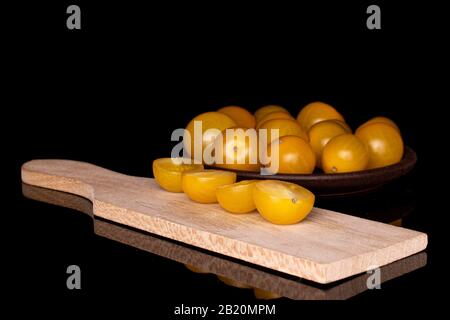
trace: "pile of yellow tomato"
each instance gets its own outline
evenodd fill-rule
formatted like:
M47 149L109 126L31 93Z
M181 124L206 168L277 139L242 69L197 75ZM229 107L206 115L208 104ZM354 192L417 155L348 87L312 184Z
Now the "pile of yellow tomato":
M295 119L284 107L274 105L264 106L252 114L246 109L236 106L230 106L222 108L215 112L207 112L200 115L191 120L186 129L190 134L191 140L186 139L186 149L192 154L195 121L201 121L203 132L213 128L222 131L221 135L205 134L202 139L203 149L219 138L225 137L225 129L243 129L254 128L258 133L262 129L266 129L268 134L268 145L267 150L271 151L270 144L276 143L279 147L279 157L271 161L278 161L278 171L272 173L295 174L310 174L317 168L321 169L326 173L337 173L350 172L382 167L397 163L402 159L404 147L399 128L392 120L384 117L375 117L364 123L352 135L352 130L346 123L343 117L334 107L322 102L313 102L302 108ZM223 168L248 171L259 171L263 163L251 163L250 156L258 156L258 149L249 143L237 145L237 141L222 141L224 159L224 163L215 165ZM270 135L271 129L278 129L279 137L272 139ZM234 160L245 159L244 164Z
M207 112L199 115L190 121L186 128L190 138L184 140L185 146L189 153L193 155L194 135L194 123L199 120L202 124L202 133L201 140L202 150L224 138L227 129L266 129L269 134L267 140L269 152L271 143L278 143L278 156L270 161L277 161L278 171L272 173L297 174L311 174L316 167L330 174L358 171L382 167L397 163L402 159L404 147L399 128L392 120L384 117L375 117L361 125L354 133L337 110L328 104L321 102L313 102L302 108L295 119L284 107L276 105L264 106L252 114L246 109L236 106L228 106L213 112ZM206 169L200 164L187 164L170 158L156 159L153 164L153 172L156 180L161 187L172 192L183 192L192 200L201 203L218 203L226 210L233 213L244 213L256 210L268 221L278 224L291 224L303 220L313 208L314 196L309 190L295 184L277 180L248 180L236 182L236 173L230 171ZM259 171L262 166L271 167L271 164L248 161L258 157L258 149L246 140L239 145L236 140L227 140L220 143L224 159L223 163L214 165L220 168L250 171ZM279 135L273 139L270 135L271 129L278 129ZM207 134L207 129L216 129L223 134Z

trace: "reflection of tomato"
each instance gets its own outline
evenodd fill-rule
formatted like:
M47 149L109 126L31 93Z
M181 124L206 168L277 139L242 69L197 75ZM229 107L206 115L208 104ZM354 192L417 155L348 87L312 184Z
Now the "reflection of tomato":
M183 164L181 159L164 158L160 158L153 161L153 174L157 183L164 189L171 192L182 192L181 181L182 173L186 171L193 170L199 170L203 169L203 165L193 164Z
M402 218L395 220L391 222L389 222L389 224L399 227L403 226L402 225Z
M289 113L286 109L281 106L277 105L268 105L263 107L262 107L256 111L254 115L255 115L256 121L259 122L263 116L264 116L269 113L274 112L280 112L278 111Z
M262 132L261 130L265 129L267 134L267 144L276 139L276 137L272 136L271 129L278 129L279 137L290 135L297 136L308 142L308 136L306 132L300 126L297 121L290 119L273 119L265 122L260 126L258 132L261 137Z
M316 123L312 126L308 132L310 144L316 156L316 162L317 167L322 168L321 160L323 149L328 142L334 137L338 135L347 133L347 129L339 122L334 120L327 120Z
M316 158L313 150L307 141L297 136L284 136L279 139L272 142L268 147L268 153L271 157L272 161L267 169L271 171L270 167L278 167L278 172L273 172L271 173L307 174L312 173L316 164ZM278 157L271 152L272 148L278 145Z
M380 116L376 117L375 117L362 124L357 130L358 133L358 130L366 125L373 123L384 123L392 126L393 127L400 133L400 129L399 128L396 124L395 122L388 118Z
M272 112L267 114L260 119L260 121L258 121L256 128L258 129L264 122L275 119L295 119L290 114L284 111L278 111L276 112Z
M193 266L188 264L185 264L185 267L189 270L196 273L205 274L209 273L209 271L204 270Z
M369 153L364 143L357 137L351 134L341 134L331 139L326 145L323 150L322 159L322 164L324 172L329 173L338 173L358 171L366 169L369 161Z
M383 123L371 123L359 128L355 134L359 138L368 146L370 157L368 168L375 168L382 167L397 163L402 159L404 148L403 140L399 132L391 125Z
M269 300L273 299L277 299L282 297L281 295L274 292L272 292L256 288L254 288L254 294L257 299Z
M297 117L297 120L305 131L308 131L312 126L318 122L326 120L336 119L337 120L344 121L343 117L336 109L329 105L325 103L321 102L315 102L311 103L302 108Z
M243 108L238 106L227 106L217 110L218 112L223 113L230 117L237 125L237 126L247 128L254 128L256 124L256 122L255 118L250 112Z
M253 191L253 198L258 212L267 220L276 224L291 224L296 223L304 219L309 214L313 207L315 198L313 193L306 189L298 185L292 183L275 180L264 180L256 182Z
M236 280L232 279L222 276L217 275L217 277L220 281L229 286L230 286L242 289L247 289L251 287L246 284Z
M221 186L217 188L216 192L216 196L219 203L221 207L230 212L235 213L247 213L255 210L256 208L254 204L253 197L252 193L253 193L254 184L257 180L244 180L233 184Z
M218 134L225 129L236 126L236 123L228 116L222 113L218 112L207 112L197 116L191 120L186 128L190 135L190 139L187 139L186 134L183 140L186 149L193 158L194 156L194 127L195 121L200 121L202 124L202 137L196 137L196 141L201 142L202 146L202 152L199 156L203 156L203 149L214 141ZM216 132L211 132L213 131L205 132L209 129L217 129Z
M215 163L214 166L222 168L249 171L259 171L260 167L258 160L258 141L256 133L253 128L248 131L244 128L231 128L228 130L224 130L215 140L214 145L217 158L220 158L222 163ZM231 135L227 138L227 131L233 130ZM253 134L253 138L251 138L251 134Z
M187 172L182 175L182 188L185 194L193 201L201 203L217 203L216 193L216 189L220 186L234 183L236 180L236 175L234 172L217 170L204 170L200 171L195 171Z

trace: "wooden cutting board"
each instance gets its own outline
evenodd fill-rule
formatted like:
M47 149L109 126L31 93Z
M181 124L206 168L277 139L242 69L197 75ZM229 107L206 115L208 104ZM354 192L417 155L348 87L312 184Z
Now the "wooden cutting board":
M22 165L22 181L28 184L71 193L88 198L93 202L94 215L112 221L266 267L320 283L329 283L385 265L423 250L427 247L427 235L419 232L318 208L314 208L306 220L294 225L282 226L274 225L264 220L257 212L241 215L227 213L216 204L201 204L193 202L181 193L172 193L162 190L153 179L124 175L86 163L67 160L33 160Z
M269 269L246 263L241 263L241 261L190 246L123 225L107 221L93 216L92 202L85 198L64 192L43 188L22 183L22 194L27 198L79 211L93 218L93 228L96 235L140 249L185 265L189 270L209 276L213 274L218 276L221 281L226 280L226 284L243 288L256 288L269 293L273 297L281 296L296 300L344 300L368 290L367 281L371 281L372 273L366 273L327 285L317 285L283 273L273 272ZM381 288L388 281L419 269L425 266L427 262L427 252L421 252L394 262L380 268L380 282ZM168 279L173 275L169 274L162 275Z

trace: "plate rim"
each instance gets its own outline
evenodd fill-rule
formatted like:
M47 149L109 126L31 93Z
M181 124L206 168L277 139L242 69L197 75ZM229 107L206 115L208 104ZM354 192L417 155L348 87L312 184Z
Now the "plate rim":
M412 170L415 166L417 162L417 154L413 149L405 145L403 158L400 162L387 166L383 167L352 172L340 173L323 173L301 174L290 174L286 173L271 175L263 175L259 172L248 171L210 166L204 166L210 168L230 171L234 172L241 177L250 177L256 179L275 179L296 180L309 181L326 180L331 181L355 178L360 178L377 176L380 174L385 174L391 172L400 172L400 175L404 175Z

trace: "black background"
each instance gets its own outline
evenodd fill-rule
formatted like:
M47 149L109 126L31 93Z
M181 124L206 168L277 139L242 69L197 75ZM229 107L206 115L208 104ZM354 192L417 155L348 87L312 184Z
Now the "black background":
M6 263L12 296L32 303L44 298L48 303L35 305L50 313L55 304L77 306L74 310L98 304L109 310L129 310L133 299L137 309L168 315L175 303L252 302L252 293L224 286L213 278L192 274L182 266L93 236L90 219L70 211L23 199L20 190L20 164L34 158L63 158L86 161L131 175L150 176L152 159L168 156L173 145L170 141L171 130L182 127L197 114L231 104L241 105L253 111L265 104L281 104L295 115L302 106L313 100L321 100L336 106L353 128L373 116L382 115L392 118L400 126L406 144L415 149L419 157L418 165L407 181L399 186L399 194L407 189L417 201L410 223L411 228L427 232L430 237L427 267L388 284L380 291L366 293L354 299L368 308L387 307L400 311L418 309L418 303L436 301L435 285L443 283L439 253L446 249L437 226L445 214L435 181L437 172L446 172L441 140L444 136L436 123L445 108L445 102L434 100L446 85L438 78L445 73L439 58L444 57L438 26L440 9L434 5L378 2L382 10L382 30L367 30L365 24L367 3L325 2L302 4L287 2L180 2L153 2L146 5L128 2L75 1L82 9L82 30L66 30L65 11L70 2L19 4L9 12L14 13L8 25L5 63L7 67L2 134L6 145L7 174L6 197L14 204L6 212L6 250L11 254ZM83 288L79 293L65 289L65 268L70 264L79 264L83 271ZM332 310L307 303L284 301L280 303L283 320L291 312L300 309L315 310L319 315ZM338 311L343 305L332 304Z

